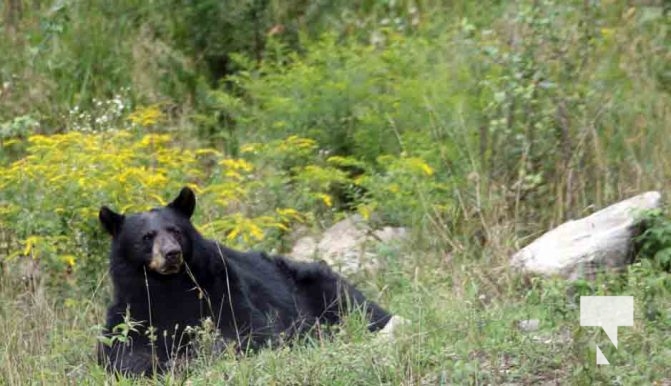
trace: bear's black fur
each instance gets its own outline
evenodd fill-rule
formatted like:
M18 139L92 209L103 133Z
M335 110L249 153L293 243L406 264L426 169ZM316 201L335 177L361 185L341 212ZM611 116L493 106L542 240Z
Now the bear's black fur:
M195 195L189 188L183 188L178 197L167 206L140 213L126 215L118 214L103 205L98 216L106 231L112 235L110 270L114 291L113 303L108 309L105 335L111 338L114 327L122 323L127 312L132 320L143 324L130 332L126 344L116 339L111 345L99 343L99 363L109 370L129 375L151 374L165 369L167 361L182 354L189 342L189 335L184 333L186 326L198 326L204 318L210 317L225 340L236 344L239 349L256 349L283 336L296 336L319 324L337 324L348 306L363 307L371 332L383 328L392 316L376 304L366 300L363 294L321 262L296 262L281 256L271 258L264 253L236 251L201 236L189 220L195 210ZM154 326L154 344L147 333L148 326Z

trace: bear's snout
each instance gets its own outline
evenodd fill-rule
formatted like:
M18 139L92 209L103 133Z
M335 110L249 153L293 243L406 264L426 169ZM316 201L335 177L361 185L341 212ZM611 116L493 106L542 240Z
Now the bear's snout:
M180 265L181 263L181 250L177 249L173 249L164 253L165 261L166 259L166 264L171 265Z
M180 244L168 234L158 234L154 241L151 260L149 263L149 268L161 274L171 274L179 272L183 261L183 257Z

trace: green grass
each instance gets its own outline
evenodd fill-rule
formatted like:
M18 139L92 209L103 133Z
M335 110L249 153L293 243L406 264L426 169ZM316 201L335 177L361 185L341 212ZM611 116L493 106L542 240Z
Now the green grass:
M413 236L401 251L381 248L382 269L353 277L364 292L394 313L413 321L392 343L378 342L353 315L333 340L315 340L239 358L207 354L188 364L188 379L175 372L159 384L496 385L568 384L671 385L671 281L668 271L671 239L665 219L644 249L647 258L620 274L606 274L592 283L525 277L509 270L508 256L553 226L651 188L666 193L671 186L671 91L669 79L669 17L660 6L618 1L426 1L416 9L412 1L312 2L246 2L232 5L211 1L190 8L176 0L100 2L27 2L13 32L0 22L0 104L0 177L12 177L0 193L0 384L145 384L153 381L115 380L96 365L94 347L110 293L108 278L102 270L105 249L94 215L103 199L120 205L146 205L193 178L202 187L229 187L231 200L214 201L223 191L212 190L197 217L201 226L240 214L255 219L282 206L309 215L306 226L318 229L345 215L331 185L361 176L337 177L325 156L337 154L364 171L362 184L370 193L351 202L374 211L376 222L409 227ZM137 178L127 187L110 177L122 152L104 141L108 154L91 143L53 143L48 153L35 153L22 164L30 134L76 131L105 131L130 127L137 136L118 146L137 144L145 133L171 133L171 141L160 148L171 181ZM578 326L580 294L634 295L635 325L619 329L619 347L613 347L599 328ZM256 169L233 181L205 155L198 163L183 163L186 151L212 146L225 157L240 157L241 147L254 141L272 145L249 157ZM159 103L164 119L144 126L126 120L138 105ZM289 236L274 229L262 244L270 249L290 246ZM306 135L316 142L310 151L298 152L287 136ZM233 52L226 79L213 78L219 59ZM155 162L145 150L135 153L134 171ZM539 319L538 331L520 331L518 320ZM595 366L596 343L612 365ZM76 275L67 275L65 254L77 259ZM37 271L25 266L25 254L41 257ZM263 31L263 61L258 58L257 31ZM267 29L283 24L286 32L270 37ZM25 282L27 272L38 272L43 281ZM26 249L25 240L33 235L38 244ZM50 178L75 175L77 182ZM226 231L216 228L217 239L224 240ZM322 197L333 193L333 208ZM261 13L247 12L266 3Z
M422 265L411 263L418 258L409 251L407 255L393 256L398 264L388 264L377 276L358 279L366 293L392 311L411 320L412 324L400 330L393 342L380 341L367 331L358 315L351 316L332 340L313 339L299 345L264 351L241 358L206 355L188 364L188 384L278 384L368 385L373 384L539 384L647 384L671 381L668 364L671 359L671 294L668 275L639 263L625 275L605 275L593 285L570 285L560 280L535 280L527 282L505 270L502 255L487 262L466 262L472 250L464 252L463 263L455 266L443 258L421 256ZM115 381L96 366L93 348L97 331L92 327L103 322L102 289L91 297L63 307L53 306L44 292L26 290L5 274L0 291L2 316L0 320L0 376L8 384L98 384ZM635 326L619 328L619 346L615 350L599 328L579 326L579 294L632 295L635 300ZM519 320L538 319L541 325L537 331L522 331L516 326ZM598 344L612 365L596 367L594 345ZM185 373L178 372L160 381L166 384L181 384ZM651 284L656 295L651 298ZM129 379L119 384L132 384Z

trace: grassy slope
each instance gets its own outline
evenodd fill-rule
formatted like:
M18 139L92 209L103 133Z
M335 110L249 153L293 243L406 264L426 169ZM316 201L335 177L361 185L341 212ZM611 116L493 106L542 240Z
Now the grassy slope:
M242 359L204 357L201 363L192 364L191 384L500 384L536 384L543 382L566 384L671 384L671 300L667 275L641 264L633 267L627 275L601 277L593 287L582 285L570 288L560 281L539 280L528 282L506 272L507 256L518 246L516 230L524 227L525 216L513 217L504 199L494 194L480 198L480 186L471 181L457 189L462 200L459 210L468 214L458 230L466 235L481 227L490 237L485 247L440 232L421 236L400 254L383 252L387 266L377 275L356 278L365 291L389 309L414 321L412 326L401 333L394 345L376 343L355 318L333 342L317 342L287 350L270 351ZM617 68L609 67L609 60L601 60L592 71L611 97L587 107L594 110L587 115L601 117L603 132L594 133L587 120L581 123L576 148L590 147L596 155L585 161L593 168L571 170L577 191L564 196L561 183L548 194L557 201L543 208L539 222L546 226L563 217L567 211L580 214L591 204L603 205L637 190L667 188L670 112L668 95L659 89L652 75L664 54L652 51L641 40L646 34L632 28L624 31L635 36L628 45L628 35L618 36L619 46L606 52L618 54ZM0 279L0 382L4 384L95 384L114 381L94 365L95 326L103 322L105 275L96 278L101 284L99 291L61 306L45 291L28 288L17 279L16 267L6 266ZM635 327L620 329L617 351L597 328L580 328L576 294L630 294L636 297ZM540 319L540 330L526 333L515 327L516 320ZM449 128L452 139L466 137L467 125L458 118ZM594 343L598 343L612 365L596 367ZM467 105L464 110L477 110L476 101L457 95L450 106ZM13 99L13 111L26 111L29 99ZM454 63L471 56L454 51ZM442 70L434 79L449 81ZM427 119L426 126L445 127ZM93 59L85 61L82 71L86 72ZM436 92L450 92L456 83ZM506 25L506 20L496 20L494 26ZM121 54L115 63L124 68ZM481 217L469 215L482 209ZM168 379L166 383L179 383L179 379ZM56 112L67 111L66 103ZM442 237L453 243L449 248L445 243ZM47 82L36 86L55 87ZM585 140L592 134L599 140ZM641 55L651 59L642 62Z
M671 303L668 292L663 292L645 305L643 301L652 273L644 270L630 273L627 280L613 276L603 278L595 294L631 294L636 300L634 328L619 328L619 349L614 349L600 329L579 327L578 298L566 295L568 287L561 282L539 281L529 287L501 269L501 257L476 263L453 266L445 257L432 259L422 254L422 265L414 267L412 263L390 265L374 281L385 287L377 292L369 285L363 286L370 295L378 293L380 301L391 310L412 320L412 326L401 331L393 344L378 342L364 330L359 319L353 316L334 341L314 341L304 346L264 352L238 360L228 356L219 357L205 356L200 362L191 364L190 384L481 384L536 384L542 381L564 384L646 384L656 381L666 384L671 380L670 322L668 316ZM4 282L1 289L2 312L0 356L0 371L7 384L24 384L34 382L45 384L99 384L108 379L95 364L92 347L95 343L93 326L102 322L103 308L96 297L71 307L54 308L41 293L32 295ZM523 332L516 327L516 320L539 319L539 331ZM599 367L595 365L595 343L599 344L612 365ZM408 261L418 256L390 256L392 261ZM645 313L652 308L662 311L656 320ZM164 380L172 385L178 378ZM582 288L578 293L594 293Z

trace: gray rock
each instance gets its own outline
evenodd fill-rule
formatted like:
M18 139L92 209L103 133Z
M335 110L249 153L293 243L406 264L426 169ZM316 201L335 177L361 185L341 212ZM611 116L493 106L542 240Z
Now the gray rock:
M567 222L549 231L516 253L511 258L511 266L520 269L525 272L549 276L556 275L572 280L582 277L587 277L602 269L615 269L624 267L631 259L633 239L637 231L637 216L641 210L655 209L661 207L661 193L652 190L607 207L584 218Z
M314 259L317 249L318 242L314 237L310 236L305 236L298 239L295 243L289 255L295 259L305 261L310 261Z
M539 329L540 325L540 321L537 319L532 319L528 320L522 320L517 323L518 328L522 331L527 332L531 332L536 331Z
M337 271L347 276L362 270L375 270L379 263L375 251L375 247L380 244L389 244L407 237L407 230L403 228L386 227L376 230L370 229L365 221L358 215L354 215L336 223L324 232L321 237L309 236L302 237L296 241L289 255L295 259L304 261L323 260Z

